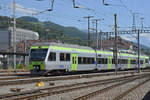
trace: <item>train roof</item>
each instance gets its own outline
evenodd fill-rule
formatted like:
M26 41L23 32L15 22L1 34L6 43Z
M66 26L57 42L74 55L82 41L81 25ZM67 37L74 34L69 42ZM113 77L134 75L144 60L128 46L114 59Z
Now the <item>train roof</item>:
M72 44L56 43L54 42L47 43L49 42L36 42L38 43L34 43L31 47L31 48L35 46L42 46L40 47L44 46L42 47L47 46L59 46L63 47L76 48L84 49L93 50L93 48L85 46L83 46Z
M95 53L95 50L93 48L85 46L82 46L70 44L58 43L51 42L51 43L46 42L42 43L44 42L40 42L38 43L34 43L36 44L32 45L31 49L37 48L41 47L39 48L49 48L49 46L51 46L53 50L58 50L73 51L74 50L75 51L89 53ZM112 51L98 50L97 49L97 53L100 54L109 55L113 56L113 52ZM136 54L122 53L118 53L118 56L134 57L138 58L136 57L138 57ZM150 58L148 56L144 55L140 55L140 58Z

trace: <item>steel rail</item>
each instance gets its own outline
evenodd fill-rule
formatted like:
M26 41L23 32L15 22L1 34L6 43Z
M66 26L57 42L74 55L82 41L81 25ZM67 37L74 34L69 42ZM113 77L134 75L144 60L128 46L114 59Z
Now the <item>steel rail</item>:
M144 84L150 81L150 79L148 79L144 81L131 88L119 95L112 100L120 100L127 95L132 92L139 87Z
M14 80L10 81L12 80L5 81L1 81L0 84L0 86L12 85L16 85L27 84L34 83L42 81L45 82L50 81L63 80L76 79L85 78L89 78L103 76L108 76L114 74L112 73L105 73L101 74L103 73L96 74L98 73L94 74L96 73L92 74L86 74L76 75L66 76L52 77L43 77L42 79L39 77L32 79L30 78L29 80L25 79ZM137 72L124 72L119 74L127 74L131 73L132 74Z
M88 83L88 82L74 84L61 86L48 88L36 90L34 91L39 91L42 93L36 93L38 92L34 93L36 92L33 93L33 90L30 94L30 92L25 94L22 93L20 97L19 95L21 94L16 95L12 95L6 96L8 95L2 96L0 96L3 100L3 98L12 97L9 99L13 100L28 99L33 99L41 97L49 96L57 94L59 94L72 91L74 90L86 88L92 87L104 84L112 83L117 82L128 80L132 81L139 78L139 76L131 77L130 75L130 78L128 77L118 79L117 77L115 81L114 79L105 81L105 82L101 80L100 79L98 83L98 81L93 81ZM145 77L145 75L142 75L142 77ZM43 90L45 92L42 92ZM82 85L84 86L81 86ZM45 91L46 90L48 91ZM26 95L27 94L29 95ZM13 97L14 96L16 97Z
M110 90L117 87L136 80L136 79L131 79L131 80L124 81L116 84L105 88L88 94L77 98L73 100L86 100L91 98L101 93L103 93L108 91ZM147 76L149 81L149 77ZM145 78L145 77L144 77ZM138 79L138 78L137 79Z

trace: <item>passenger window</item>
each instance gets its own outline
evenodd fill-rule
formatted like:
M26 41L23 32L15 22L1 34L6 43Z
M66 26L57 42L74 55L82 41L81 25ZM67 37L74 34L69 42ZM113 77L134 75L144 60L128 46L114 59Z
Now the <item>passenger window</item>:
M72 64L74 64L74 56L72 59Z
M92 64L94 64L94 58L90 59L92 60L91 63Z
M74 64L76 64L76 57L74 57Z
M90 64L91 62L91 58L87 58L87 64Z
M56 61L56 53L54 52L50 52L48 59L48 61Z
M60 53L60 61L70 61L70 54L68 53Z
M64 61L65 59L64 53L60 53L60 61Z
M143 64L143 60L140 60L140 64Z
M94 64L94 58L81 57L78 57L78 64Z
M78 57L78 64L81 64L81 57Z
M68 52L66 55L66 61L70 61L70 54Z
M86 64L86 58L83 58L83 64Z

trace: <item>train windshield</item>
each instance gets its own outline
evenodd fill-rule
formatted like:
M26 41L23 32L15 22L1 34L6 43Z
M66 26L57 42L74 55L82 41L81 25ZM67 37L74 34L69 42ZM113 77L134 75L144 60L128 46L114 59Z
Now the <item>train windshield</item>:
M30 56L30 61L44 61L46 56L47 52L48 49L31 49Z

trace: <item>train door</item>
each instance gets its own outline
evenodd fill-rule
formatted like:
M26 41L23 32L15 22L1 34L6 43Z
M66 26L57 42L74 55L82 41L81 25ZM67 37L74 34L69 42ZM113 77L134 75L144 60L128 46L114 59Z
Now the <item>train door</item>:
M108 64L107 69L111 69L112 63L112 57L110 56L108 56Z
M147 60L143 59L143 68L147 67L146 66L146 61Z
M128 58L128 70L130 68L131 64L131 58Z
M77 69L78 59L78 55L74 53L72 53L72 71L76 71Z

